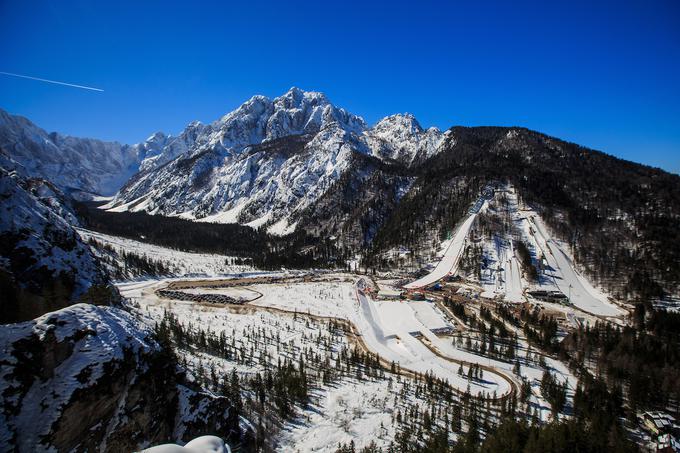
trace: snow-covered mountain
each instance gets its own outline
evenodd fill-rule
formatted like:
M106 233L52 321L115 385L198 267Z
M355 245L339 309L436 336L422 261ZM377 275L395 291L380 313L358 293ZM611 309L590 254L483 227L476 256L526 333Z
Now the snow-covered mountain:
M62 135L56 132L49 133L37 126L26 118L10 114L0 108L0 156L6 169L19 170L23 175L48 180L63 190L105 195L112 195L133 175L140 170L151 170L192 149L205 126L197 122L191 124L177 137L159 132L152 135L144 142L132 145Z
M435 127L424 130L412 114L395 114L387 117L378 122L374 127L364 133L369 147L373 155L382 159L386 158L410 165L415 161L423 161L436 153L443 139L443 134Z
M106 208L118 211L144 211L166 215L177 215L198 220L245 223L256 227L266 224L273 233L285 233L293 230L299 213L322 196L349 169L355 154L408 164L436 154L443 135L435 128L424 130L412 115L394 115L369 128L363 119L331 104L324 94L293 88L282 96L272 99L256 95L235 110L209 125L193 123L174 140L169 140L162 149L146 150L140 173L130 179ZM161 143L166 137L158 137L155 143Z
M144 196L148 204L135 204L135 208L166 214L184 214L189 217L229 222L279 223L274 231L288 231L292 225L283 220L315 200L346 170L351 153L356 152L406 164L421 161L436 153L442 141L442 133L435 128L424 130L411 114L389 116L370 128L362 118L332 104L324 94L291 88L286 94L273 99L256 95L235 110L210 124L192 122L177 136L156 132L144 142L132 145L48 133L25 118L0 110L0 155L17 165L27 176L48 179L63 190L109 195L114 193L125 184L112 207L127 209L126 205ZM305 157L273 161L253 151L251 147L293 136L308 136ZM206 176L209 169L213 178L205 183L213 189L178 195L175 189L193 181L181 175L175 178L170 173L178 165L183 169L196 166L194 175ZM176 159L185 159L184 163L167 168L163 167ZM196 158L191 164L185 160L202 154L206 157ZM253 181L258 187L244 183L244 178ZM298 168L307 162L310 169ZM305 193L304 201L297 195Z
M105 194L112 194L138 169L140 160L143 156L138 155L138 148L112 142L106 142L94 139L80 138L61 135L55 132L49 134L24 117L12 115L0 109L0 154L20 165L24 168L28 176L46 179L64 189L79 189L84 191Z
M0 198L2 202L0 216L0 282L4 288L0 304L1 311L0 322L29 319L49 311L63 307L79 297L93 285L103 284L107 281L92 253L72 227L77 221L58 189L46 181L37 179L23 179L15 171L9 172L0 166Z

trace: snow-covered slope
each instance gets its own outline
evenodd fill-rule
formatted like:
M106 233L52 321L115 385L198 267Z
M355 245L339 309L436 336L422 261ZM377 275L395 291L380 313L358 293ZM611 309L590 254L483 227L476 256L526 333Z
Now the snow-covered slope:
M135 451L149 445L169 441L183 441L207 432L238 438L238 421L227 399L203 393L187 382L171 355L153 339L151 328L131 314L118 308L77 304L27 322L0 326L0 423L0 443L6 451Z
M320 198L349 168L353 154L357 153L407 165L423 161L437 152L444 136L437 128L423 129L412 114L391 115L370 128L362 118L332 104L324 94L292 88L282 96L273 99L256 95L235 110L209 124L192 122L177 136L157 132L142 143L131 145L65 136L44 131L25 118L0 111L0 155L6 168L19 169L27 176L47 179L62 189L109 195L122 187L109 207L119 211L140 210L167 215L180 215L192 219L230 223L246 223L256 227L266 223L271 232L282 234L294 230L299 213Z
M200 277L214 277L229 274L246 272L254 270L253 266L230 264L239 258L215 254L185 252L124 238L82 229L77 229L78 233L85 242L94 241L93 251L113 279L122 278L133 278L141 276L138 270L131 266L127 266L123 257L124 254L145 258L153 262L160 263L168 270L169 275Z
M369 129L363 119L331 104L325 95L293 88L282 96L272 99L256 95L235 110L209 125L193 123L176 139L168 141L161 151L146 151L140 173L131 178L106 208L118 211L145 211L166 215L180 215L187 218L228 223L238 222L257 227L266 224L277 234L293 231L298 213L320 198L349 168L355 153L408 164L435 154L443 136L437 129L423 130L412 115L396 115L385 119Z
M167 135L162 132L157 132L149 137L145 142L134 146L141 161L139 167L139 171L148 171L158 167L170 161L178 156L189 152L197 143L199 137L207 127L199 122L193 122L187 126L183 132L177 136Z
M436 153L443 138L443 134L436 128L423 129L413 115L408 113L389 116L383 119L365 133L365 137L372 154L381 159L387 158L408 164L417 161L423 161Z
M166 136L160 132L153 135L143 144L135 145L144 158L140 166L141 171L151 170L164 164L183 154L191 155L207 150L215 150L226 156L238 154L248 146L288 136L314 133L331 124L336 124L344 130L360 133L367 127L362 119L330 104L324 94L316 92L305 92L297 88L291 88L286 94L273 100L263 96L254 96L235 110L212 123L205 125L199 122L192 122L178 137Z
M202 436L192 440L184 446L180 446L175 444L165 444L156 446L143 450L143 453L230 453L231 451L230 447L221 439L215 436Z
M7 286L0 302L2 310L1 322L28 319L64 306L77 298L93 285L106 283L106 279L90 250L82 241L71 225L77 221L54 186L41 180L27 180L0 167L0 275Z
M0 109L0 152L25 168L28 176L46 179L64 189L78 189L93 193L112 194L138 169L140 159L145 156L138 155L138 148L120 144L116 142L106 142L94 139L70 137L61 135L55 132L49 134L24 117L12 115Z

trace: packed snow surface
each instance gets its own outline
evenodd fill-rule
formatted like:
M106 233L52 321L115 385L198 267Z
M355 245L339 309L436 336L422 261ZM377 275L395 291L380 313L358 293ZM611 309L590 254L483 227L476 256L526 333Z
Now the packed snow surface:
M482 269L481 278L482 296L489 298L501 297L510 302L522 302L526 300L524 291L531 287L544 290L562 292L576 308L597 316L618 317L625 312L609 301L607 295L593 286L585 277L576 270L575 264L562 243L551 236L545 224L536 211L528 208L520 209L516 191L512 187L498 188L494 197L487 201L480 197L467 219L462 223L451 240L447 244L441 260L431 272L423 277L403 286L408 289L422 288L432 284L458 271L459 262L467 243L468 237L473 229L479 212L495 212L507 214L513 225L513 231L534 250L533 262L539 261L539 254L544 257L547 265L538 282L531 284L524 279L521 265L511 235L495 234L481 243L486 262L491 264ZM503 208L499 207L498 197L502 195L504 201Z
M353 282L315 282L305 283L266 285L254 285L250 287L262 293L263 297L253 301L252 305L266 306L315 315L345 319L353 323L361 333L363 340L369 349L388 362L394 361L404 368L422 373L431 371L440 378L447 379L454 387L464 391L470 382L465 378L457 374L459 363L440 357L427 347L417 336L421 335L429 340L437 337L431 331L431 326L442 327L449 325L441 313L416 302L415 308L408 302L393 301L377 302L357 289ZM472 394L483 392L502 395L510 391L510 385L506 379L494 373L489 373L485 382L471 382L470 389ZM477 361L482 362L482 358L478 357Z
M185 446L181 446L174 444L166 444L153 447L143 450L144 453L231 453L231 448L220 438L215 436L207 435L196 438L189 442Z
M441 259L434 269L429 274L404 286L410 289L426 287L442 279L448 275L455 274L462 254L466 244L466 239L479 210L474 210L461 225L454 236Z
M514 362L495 359L479 354L477 350L463 349L456 339L457 335L437 336L432 329L454 328L438 304L428 301L376 301L359 290L368 286L366 281L347 274L326 274L307 281L283 281L239 286L238 289L261 293L262 297L247 304L254 309L259 306L287 311L232 310L228 307L202 305L189 301L172 301L158 298L154 291L167 285L168 279L118 285L124 295L138 301L142 310L156 320L167 310L173 312L183 322L202 326L217 333L224 332L236 335L238 344L249 345L247 335L239 334L250 329L262 330L265 337L281 335L277 342L267 343L265 352L276 362L290 348L303 348L315 341L320 331L325 331L325 320L313 317L330 317L346 319L355 326L365 346L388 363L393 360L404 370L423 372L432 371L435 375L449 380L453 387L464 392L469 384L470 392L501 396L520 386L520 376L513 373ZM377 437L379 445L393 438L394 433L389 422L394 414L391 404L394 398L384 382L367 382L345 379L327 388L315 389L318 407L304 410L304 418L285 424L278 451L317 451L332 452L339 442ZM549 357L541 357L521 336L518 340L517 358L521 363L521 377L528 379L532 388L531 402L542 420L549 420L551 408L540 393L540 381L546 366L559 382L567 382L570 395L577 381L564 364ZM256 359L251 363L239 364L196 352L185 357L190 367L218 367L229 372L232 368L245 375L262 371L262 365ZM470 363L484 367L483 378L470 380L466 377ZM184 291L209 293L223 288L195 287ZM294 312L312 314L312 319L302 316L290 316ZM462 362L463 376L457 373ZM459 334L469 335L463 328Z
M510 249L510 255L507 260L506 278L505 281L506 286L505 299L512 302L524 302L523 290L522 273L520 264L513 248L512 241L508 241Z
M548 263L549 275L558 289L569 297L571 303L582 310L597 315L614 317L623 315L624 311L609 302L606 295L592 286L580 273L575 270L573 262L564 250L561 244L550 236L541 218L535 214L528 218L529 223L536 228L534 236Z

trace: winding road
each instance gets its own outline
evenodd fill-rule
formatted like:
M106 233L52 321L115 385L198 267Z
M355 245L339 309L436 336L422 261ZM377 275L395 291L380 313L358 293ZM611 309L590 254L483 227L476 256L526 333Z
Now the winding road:
M224 309L236 314L252 312L259 310L289 315L306 316L321 320L333 320L345 326L350 340L364 351L379 355L383 366L388 369L393 361L399 364L401 370L407 374L432 372L437 376L448 381L456 391L463 393L469 384L472 394L484 394L491 398L494 393L497 400L503 399L518 388L515 378L504 371L485 365L486 359L480 356L477 360L462 360L447 354L443 341L421 323L417 336L413 331L407 331L410 326L382 315L376 303L366 294L354 286L355 301L347 300L348 307L346 316L325 316L319 313L304 313L281 304L258 298L257 302L240 305L229 305L187 300L180 302ZM205 285L205 281L195 286L192 281L181 281L170 283L157 282L153 285L138 287L139 293L136 297L152 297L159 301L177 303L159 296L158 290L169 287L176 290L192 288L192 292ZM467 368L472 364L479 365L485 372L485 380L469 380L464 376L458 375L458 369L461 364ZM219 280L219 286L230 285L226 280ZM258 281L257 291L262 291L264 285ZM295 298L296 292L293 286L290 297ZM415 315L410 322L420 323ZM246 287L243 281L239 281L237 285ZM284 282L270 283L277 285Z

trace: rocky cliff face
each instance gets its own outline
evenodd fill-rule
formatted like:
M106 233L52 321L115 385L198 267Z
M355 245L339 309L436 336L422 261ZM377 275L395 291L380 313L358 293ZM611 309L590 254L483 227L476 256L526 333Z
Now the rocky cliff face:
M24 117L12 115L0 109L0 155L23 167L27 176L46 179L63 189L108 194L114 193L130 176L136 172L143 155L138 155L138 148L120 144L93 139L64 136L55 132L49 134ZM6 168L11 171L17 168Z
M171 352L154 340L151 330L128 313L118 308L77 304L24 323L0 326L0 443L10 451L33 451L53 449L57 451L134 451L149 445L172 441L186 441L209 432L227 439L238 439L238 421L226 399L205 394L186 381Z
M273 100L262 96L255 96L231 113L208 125L192 124L182 134L181 146L174 146L172 141L152 159L168 164L148 168L142 162L142 171L129 180L107 207L114 210L145 211L156 214L177 215L198 220L248 224L255 227L266 226L271 233L284 234L293 231L302 212L322 197L352 167L356 155L371 156L380 160L409 165L435 154L442 140L442 134L435 128L424 130L412 115L394 115L369 128L361 118L331 104L324 94L293 89Z
M438 151L443 139L443 134L436 128L423 129L415 117L410 114L398 114L389 116L383 119L370 129L364 132L365 139L373 155L382 159L390 159L408 165L426 160Z
M93 287L104 287L108 281L94 256L72 227L77 221L67 202L67 198L52 184L40 179L24 179L16 172L10 172L0 167L0 280L0 287L3 295L0 301L0 322L12 322L34 318L46 312L61 308L82 297Z
M157 132L140 144L130 145L64 136L46 132L24 118L0 111L0 156L24 168L26 176L47 179L63 190L87 197L89 193L110 194L121 188L109 207L118 210L145 211L166 215L179 215L200 220L249 224L256 227L266 225L272 233L283 234L295 230L297 214L320 198L347 171L353 154L360 154L408 166L425 160L438 152L444 135L436 128L423 129L412 114L390 115L370 128L362 118L332 104L324 94L292 88L282 96L273 99L255 95L236 109L210 124L190 123L177 137Z

